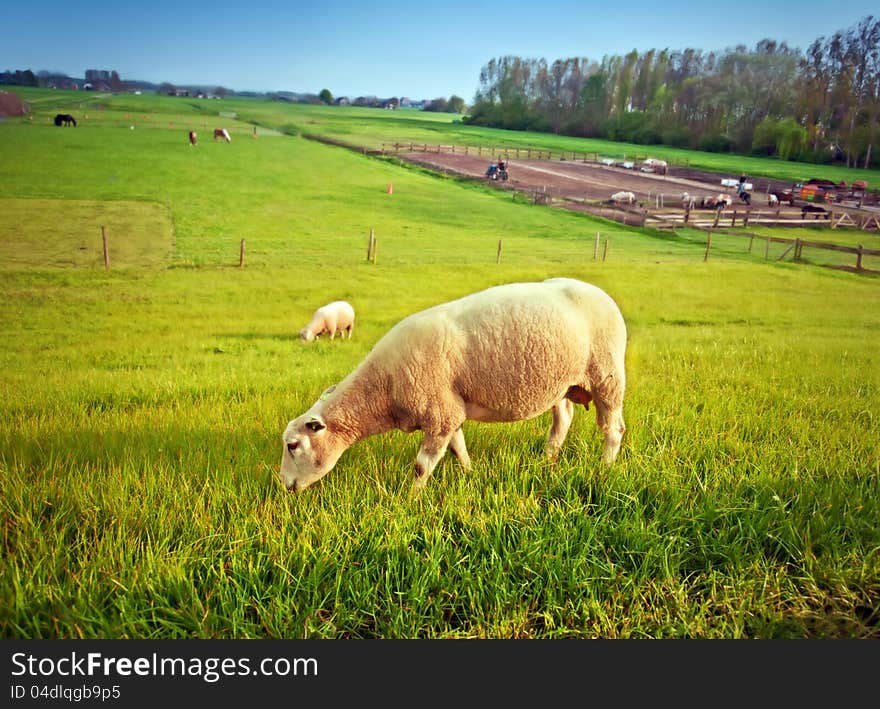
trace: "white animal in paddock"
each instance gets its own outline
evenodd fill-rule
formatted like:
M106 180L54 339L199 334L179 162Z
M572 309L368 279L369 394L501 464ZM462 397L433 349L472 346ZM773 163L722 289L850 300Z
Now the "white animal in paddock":
M355 313L351 304L346 301L334 301L318 308L307 325L300 330L299 338L309 343L324 333L329 333L331 341L338 332L343 338L347 335L350 340L354 325Z
M721 193L716 196L704 197L701 204L704 208L711 208L719 210L729 207L732 203L732 198L726 194Z
M768 205L771 207L778 206L779 202L778 195L771 193L768 196Z
M668 165L667 161L653 158L647 158L644 162L644 166L657 173L666 175L668 171Z
M635 194L630 191L620 191L611 195L611 201L617 204L631 204L635 203L636 199Z
M554 460L567 435L577 403L596 406L596 421L605 438L603 462L610 465L618 454L625 429L623 410L627 332L621 311L609 295L594 285L567 278L556 278L537 283L518 283L496 286L416 313L401 320L382 337L355 370L334 387L329 388L306 412L288 423L282 437L281 481L291 492L308 487L328 473L347 449L366 437L397 429L407 432L421 430L424 436L415 463L415 488L422 488L448 448L466 470L471 465L461 426L465 421L510 422L529 419L552 410L552 422L546 442L546 454Z
M681 196L682 208L685 209L692 209L695 207L696 199L687 192L683 192Z
M214 140L220 139L224 140L228 143L232 142L231 141L231 136L225 128L215 128L213 134Z

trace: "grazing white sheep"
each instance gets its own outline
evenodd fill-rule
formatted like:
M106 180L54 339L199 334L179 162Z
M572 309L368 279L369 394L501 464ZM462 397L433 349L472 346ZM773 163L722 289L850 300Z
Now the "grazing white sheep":
M343 338L347 332L349 340L353 330L355 315L353 307L347 301L335 301L317 309L308 324L299 331L299 338L309 343L324 333L329 333L332 341L338 331Z
M620 191L611 195L610 200L616 204L633 204L636 200L635 194L630 191Z
M624 360L627 336L625 323L617 304L600 288L574 279L556 278L537 283L516 283L493 287L405 317L383 336L357 368L336 386L329 388L309 410L289 423L284 431L280 478L292 492L307 487L329 473L345 450L361 439L397 428L406 432L421 430L424 435L415 463L415 487L422 487L448 448L466 469L471 465L462 430L463 421L508 422L529 419L551 409L552 423L546 443L547 456L554 459L567 435L576 404L595 402L597 424L605 435L603 463L612 464L618 453L624 431L623 404L625 385Z
M778 196L774 193L770 193L768 196L768 206L774 207L779 205L779 200Z

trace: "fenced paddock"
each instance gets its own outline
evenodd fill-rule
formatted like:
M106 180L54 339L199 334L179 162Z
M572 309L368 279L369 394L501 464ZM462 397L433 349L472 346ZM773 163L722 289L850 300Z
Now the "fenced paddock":
M701 228L775 226L826 226L832 229L846 227L875 232L880 231L880 210L854 202L822 205L828 213L802 213L803 204L768 206L766 192L785 183L768 179L756 180L751 205L738 202L734 189L721 185L721 176L677 165L671 166L666 174L659 174L640 168L646 156L636 155L630 159L631 169L622 168L618 160L602 159L595 153L555 152L541 149L474 145L401 143L384 143L374 154L393 155L433 170L474 179L484 179L487 164L503 158L508 162L509 182L494 182L493 186L536 196L535 202L586 212L632 226L673 227L685 225ZM683 207L682 198L685 192L699 204L705 198L726 194L732 198L731 206L722 210ZM610 196L620 190L633 192L637 204L624 206L611 203ZM875 199L873 193L865 205Z

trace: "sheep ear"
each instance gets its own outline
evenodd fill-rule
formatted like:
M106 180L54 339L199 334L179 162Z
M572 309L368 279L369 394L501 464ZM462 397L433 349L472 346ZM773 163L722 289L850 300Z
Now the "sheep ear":
M311 419L305 424L308 429L313 432L317 432L326 428L325 422L316 417Z

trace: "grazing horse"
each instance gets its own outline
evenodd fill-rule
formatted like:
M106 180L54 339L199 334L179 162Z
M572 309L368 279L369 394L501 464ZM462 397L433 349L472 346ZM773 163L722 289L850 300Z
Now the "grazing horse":
M779 203L783 202L787 202L790 206L794 206L794 197L791 190L773 190L768 193L768 204L771 206L778 206Z
M213 135L215 142L218 138L223 139L228 143L232 142L229 134L226 129L220 128L216 128L218 129L214 129Z
M195 146L197 143L197 135L196 131L189 131L189 142L191 146Z
M808 214L814 214L814 219L824 218L825 219L829 219L830 215L826 209L817 205L808 204L803 206L801 210L802 214L802 219L806 219Z
M72 115L66 114L57 114L54 119L54 125L59 127L63 125L68 126L72 124L75 128L77 124L75 119Z

